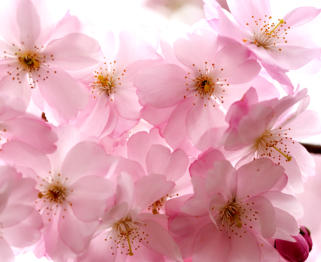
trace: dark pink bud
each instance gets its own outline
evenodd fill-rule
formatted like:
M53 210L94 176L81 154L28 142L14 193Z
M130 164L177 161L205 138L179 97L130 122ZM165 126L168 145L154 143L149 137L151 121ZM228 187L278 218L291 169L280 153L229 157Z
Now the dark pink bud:
M274 245L275 247L278 251L280 255L288 261L291 262L301 262L305 261L308 257L309 253L309 246L307 242L304 237L300 234L298 235L293 237L295 241L293 242L283 240L279 239L276 239Z
M301 226L300 229L300 233L305 239L309 247L309 251L311 251L312 247L312 240L310 231L307 227L303 226Z

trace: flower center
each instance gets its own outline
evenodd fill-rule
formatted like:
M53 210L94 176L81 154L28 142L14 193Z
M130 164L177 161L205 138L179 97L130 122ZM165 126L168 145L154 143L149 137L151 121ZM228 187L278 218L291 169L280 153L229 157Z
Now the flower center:
M18 59L23 68L30 72L37 71L39 70L41 64L40 60L41 60L38 54L34 52L29 51L24 53L23 53L18 56Z
M118 87L122 86L122 78L125 74L126 73L126 69L125 69L120 72L117 68L117 62L115 59L114 61L109 63L108 65L106 61L101 67L94 71L94 76L95 80L92 84L92 93L95 94L95 89L99 94L104 94L108 97L111 97L116 91ZM93 96L96 97L95 95Z
M249 39L243 39L244 42L248 42L257 46L257 47L261 47L265 49L272 49L282 51L282 49L277 47L278 44L287 44L286 36L291 26L286 26L286 22L282 19L278 19L278 23L271 22L272 17L265 15L263 19L258 17L258 19L253 16L251 17L251 21L246 23L246 26L248 26L252 32L252 39L248 40Z
M219 216L221 221L221 224L227 226L227 227L231 227L235 225L237 228L241 228L242 227L241 214L244 213L241 206L237 203L235 199L229 201L225 206L221 208L219 212Z
M210 64L205 60L203 69L197 69L195 64L192 65L194 69L194 75L188 72L185 77L186 82L185 84L187 93L202 99L205 107L206 107L209 102L214 108L218 104L224 103L224 100L223 100L225 92L225 88L229 86L227 79L221 79L216 76L225 69L221 68L217 68L214 64ZM188 96L186 95L183 97L185 98Z
M43 192L39 192L38 197L41 198L45 198L51 202L59 204L61 204L66 200L67 194L67 189L60 181L56 181L53 183L48 185L47 189Z
M292 160L292 156L291 156L287 146L288 143L294 143L293 139L289 137L287 131L291 130L290 129L286 130L282 130L281 126L280 128L273 130L266 130L262 135L262 136L257 139L254 145L254 147L259 157L267 157L271 158L275 160L280 164L281 158L285 158L285 162L286 160L288 162Z
M134 255L134 251L141 247L143 241L145 241L149 235L144 232L143 229L144 224L133 220L130 216L126 216L117 222L113 224L112 229L112 235L105 239L106 242L108 239L113 241L116 249L120 249L120 253L132 256ZM115 255L115 250L113 250L112 255ZM111 247L112 249L115 247Z
M40 183L38 185L39 189L38 198L35 202L38 210L38 212L42 213L48 217L48 221L51 222L52 215L56 215L58 208L63 207L62 211L66 211L66 204L72 206L72 203L67 199L69 195L74 189L68 188L67 184L68 178L66 177L62 177L60 173L56 174L58 175L50 176L46 179L42 178ZM64 215L61 217L64 218Z

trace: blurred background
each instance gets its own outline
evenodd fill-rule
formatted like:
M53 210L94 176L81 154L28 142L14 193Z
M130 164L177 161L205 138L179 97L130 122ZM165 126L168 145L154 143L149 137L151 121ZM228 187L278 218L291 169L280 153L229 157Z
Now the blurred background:
M189 26L203 18L203 0L75 0L53 1L46 1L46 5L50 12L50 17L45 18L56 20L64 16L67 11L76 16L81 20L86 27L86 33L99 40L107 31L129 30L134 32L138 35L151 41L156 41L160 36L171 40L176 38L188 30ZM307 208L305 216L301 221L311 228L313 240L315 245L308 261L311 262L321 262L320 252L321 248L321 235L320 231L321 211L319 211L321 194L318 189L321 187L320 171L319 176L308 181L306 192L299 197L306 209ZM321 113L321 60L315 60L301 69L289 74L295 86L299 85L303 88L308 88L311 99L310 108ZM281 17L288 12L293 9L300 6L312 6L321 8L321 0L271 0L272 10L276 11L274 17ZM320 32L321 22L321 15L311 23L311 30L309 33L318 46L321 46L321 36ZM44 262L49 260L43 258L38 260L31 252L26 252L25 254L17 255L16 262ZM321 135L304 140L307 142L321 144ZM1 0L0 5L0 11L3 11L6 5L10 4L10 0ZM317 157L318 165L318 170L321 170L321 157ZM35 0L35 3L43 4L44 0Z

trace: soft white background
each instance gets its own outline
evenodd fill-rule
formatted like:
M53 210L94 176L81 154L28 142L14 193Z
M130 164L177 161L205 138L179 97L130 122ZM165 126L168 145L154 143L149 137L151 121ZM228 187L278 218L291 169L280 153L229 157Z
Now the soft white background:
M47 2L52 16L57 18L62 17L67 10L81 19L88 27L86 32L95 37L98 36L103 37L103 33L109 30L129 29L137 31L137 33L151 39L155 36L160 34L171 38L185 31L187 25L193 23L203 16L200 3L200 0L194 0L192 5L188 3L193 1L183 0L185 4L184 6L172 13L165 8L157 8L157 12L146 8L143 4L148 0L56 0L52 0ZM311 103L310 108L321 112L321 107L320 103L321 97L321 75L320 70L316 70L314 64L320 65L321 61L316 61L295 72L290 75L295 84L299 84L303 87L308 88L311 96ZM286 13L296 7L301 6L313 6L321 8L321 0L271 0L272 9L278 13L273 13L273 17L281 17ZM320 31L321 21L320 15L313 24L310 32L314 39L321 47L321 35ZM37 259L30 252L17 257L16 262L28 262L49 261L45 259ZM321 136L317 136L309 139L308 141L321 144ZM4 3L11 0L0 0L0 8L3 10ZM166 0L172 4L175 0ZM321 258L316 261L321 261ZM310 258L309 262L313 261Z

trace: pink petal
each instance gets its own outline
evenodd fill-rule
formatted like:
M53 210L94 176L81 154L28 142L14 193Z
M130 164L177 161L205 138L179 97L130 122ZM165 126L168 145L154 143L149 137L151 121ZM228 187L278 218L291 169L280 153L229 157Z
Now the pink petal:
M62 165L61 172L63 176L68 177L74 181L84 176L88 176L92 175L101 176L105 175L111 163L111 160L105 152L102 146L96 143L87 141L85 142L81 142L76 145L70 150L66 156Z
M135 183L135 193L136 204L139 208L144 209L146 208L154 202L160 199L170 193L170 192L174 187L176 185L172 182L166 180L165 176L161 175L150 175L142 178Z
M321 53L321 49L317 48L308 48L296 46L286 45L278 45L278 48L282 49L282 51L276 52L270 52L271 56L275 59L276 63L281 67L285 69L291 69L291 70L300 68L315 58L319 57Z
M319 113L309 110L307 110L295 116L291 122L286 123L283 127L284 128L290 128L291 130L291 136L292 136L298 140L299 139L315 135L317 135L321 133L321 121Z
M252 233L248 231L247 233L242 235L242 239L233 236L231 239L231 247L229 255L229 262L249 261L254 262L259 262L261 261L261 257L259 245L258 241Z
M17 80L12 80L12 76L7 76L3 77L0 81L0 95L10 107L20 111L25 111L28 105L29 105L31 94L31 88L29 88L27 80L27 74L22 74L20 75L21 83L20 85Z
M93 65L97 64L97 58L99 58L101 54L100 51L100 46L96 40L85 35L80 33L73 33L65 36L59 39L54 40L49 43L45 50L49 57L52 53L54 56L54 61L50 62L56 67L61 68L65 70L80 70Z
M145 166L145 158L148 151L152 143L151 138L147 132L141 131L142 132L137 132L129 138L128 142L127 143L127 153L129 158L138 162Z
M166 147L162 145L152 145L149 150L146 156L146 164L147 172L150 174L165 174L166 167L167 167L170 161L171 155L171 154L170 150Z
M29 204L29 206L25 205L17 204L13 204L8 206L4 209L4 212L0 215L1 219L1 223L3 227L9 227L14 226L19 223L25 218L31 214L34 210Z
M250 163L243 166L237 170L238 192L238 197L255 196L270 190L285 174L283 169L268 159L256 159Z
M213 262L213 258L218 261L226 261L226 258L229 252L229 244L226 237L220 232L216 228L213 224L208 224L201 229L197 235L194 242L193 255L193 262Z
M177 40L174 44L174 48L175 54L180 61L185 65L190 68L192 68L192 65L195 64L197 68L203 68L205 62L212 63L216 53L217 49L217 37L215 33L208 31L210 32L205 32L201 35L195 34L190 34L186 40L182 38Z
M271 238L274 234L276 230L275 213L274 208L270 202L270 201L265 198L266 197L259 196L257 196L249 199L249 201L254 201L254 205L253 207L258 213L257 215L259 219L260 229L261 233L264 238Z
M58 227L59 235L62 240L72 251L76 253L80 253L87 248L92 234L94 232L95 224L83 223L76 218L73 214L69 208L61 214L59 218Z
M288 14L284 17L287 26L299 26L309 22L310 21L320 14L321 10L321 9L316 8L312 7L300 7L293 10Z
M157 223L151 220L145 220L144 222L146 225L146 232L149 236L148 238L148 242L147 246L159 253L167 257L176 261L180 261L182 260L179 248L178 247L173 239L169 234L167 230L166 230Z
M17 6L17 11L16 15L18 27L20 31L20 37L19 37L21 42L24 42L27 48L33 48L38 37L40 33L41 28L40 27L40 21L39 16L36 9L31 0L21 0Z
M299 233L299 227L295 218L288 213L280 209L276 208L275 207L276 222L277 230L275 236L274 234L274 238L279 239L287 240L289 241L293 241L292 235L298 235Z
M222 111L216 107L210 105L204 106L202 99L199 99L195 105L191 105L191 109L187 115L186 120L186 127L190 138L193 144L197 144L202 135L211 128L221 126L224 124L224 115Z
M31 215L21 221L22 222L17 225L12 227L9 227L4 229L4 233L6 238L10 243L11 244L16 247L23 247L28 246L33 244L40 239L41 233L40 229L42 228L43 224L42 220L38 212L34 211Z
M51 169L50 163L48 158L44 155L38 151L28 145L18 141L11 141L2 146L0 154L1 158L7 162L14 166L21 166L31 168L35 171L40 175L44 175L48 173Z
M314 175L316 171L315 166L315 162L311 154L299 143L295 142L296 143L291 143L288 145L288 149L291 153L295 159L301 171L304 176L312 176Z
M186 99L186 100L178 105L172 113L165 128L163 132L164 137L168 143L172 148L176 148L180 146L186 139L187 134L185 133L187 132L186 127L186 118L188 113L191 108L192 104L190 99Z
M177 180L184 175L187 169L189 161L188 157L183 150L177 149L172 153L170 161L166 171L165 172L167 179L175 181Z
M138 92L139 99L142 104L148 104L158 108L168 107L174 105L180 101L183 100L185 92L185 71L180 67L176 65L172 64L160 64L147 67L143 70L138 73L135 79L135 85L138 89L137 94Z
M39 83L40 91L42 95L49 105L55 109L63 118L68 119L73 118L77 115L78 111L84 108L87 103L88 97L88 93L87 89L75 80L67 73L57 68L55 74L52 69L48 79L39 79Z
M67 200L72 203L72 209L76 217L85 222L90 222L98 219L103 213L106 207L107 199L111 197L115 190L113 184L109 181L101 177L93 176L87 176L79 178L72 186L73 192Z
M265 15L269 16L271 12L270 9L270 5L268 0L263 0L259 2L255 0L227 0L227 3L230 10L233 15L238 21L242 25L250 21L251 17L253 16L257 19L261 18L262 19L263 19Z
M213 149L209 149L198 157L198 159L192 163L189 169L189 171L192 177L194 176L198 176L202 178L205 178L208 171L214 168L214 163L217 161L225 160L225 159L223 155L220 151Z
M150 106L145 106L141 111L141 117L156 127L160 125L166 121L170 116L172 112L175 107L157 108Z
M216 54L215 59L215 64L219 67L225 69L218 74L223 77L227 77L229 83L242 83L247 82L256 76L260 72L260 67L256 60L249 60L250 51L239 43L230 39L222 38L220 40L223 44L223 48Z
M135 88L126 86L127 87L120 87L117 91L115 95L115 103L118 113L123 117L127 119L138 119L139 117L139 112L141 108L141 106L138 101L138 98L136 94L136 90ZM130 83L126 83L127 86Z
M0 238L0 248L1 260L4 262L14 262L15 258L14 259L14 255L10 247L6 241L2 238Z
M57 147L53 144L57 139L56 135L51 129L51 127L42 121L32 117L24 116L20 116L22 117L15 118L8 121L6 123L8 126L8 131L19 140L28 144L45 153L52 153Z

